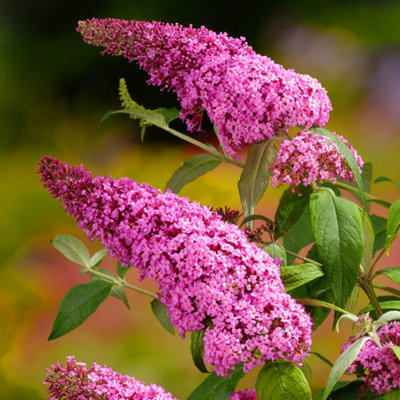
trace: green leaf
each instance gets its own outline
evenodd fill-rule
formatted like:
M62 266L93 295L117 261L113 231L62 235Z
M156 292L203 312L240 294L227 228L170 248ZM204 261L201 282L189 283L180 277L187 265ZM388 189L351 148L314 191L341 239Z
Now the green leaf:
M257 380L255 385L257 400L312 400L311 390L303 373L295 364L284 361L278 361L276 362L269 362L262 368L258 375Z
M360 263L363 250L363 229L360 215L357 206L352 202L346 199L335 196L333 192L328 189L323 189L318 192L310 195L310 206L312 226L320 260L322 261L328 284L332 290L336 304L340 307L345 307L350 296L357 281Z
M364 240L364 244L360 263L365 271L368 271L369 267L370 267L373 254L375 236L371 220L367 214L360 211L360 217L361 215L363 234Z
M302 304L310 306L314 306L318 307L318 306L326 308L340 312L340 313L352 315L352 314L341 308L330 303L321 300L305 298L306 299L300 299Z
M197 330L191 333L191 352L193 361L195 365L199 370L200 372L207 373L209 372L206 367L203 359L204 353L204 341L203 341L205 330L204 329L200 330Z
M59 234L61 235L57 235L55 239L51 241L52 245L67 258L72 261L78 264L87 268L90 267L90 257L89 252L86 246L78 239L70 235L63 235Z
M123 266L118 262L116 266L117 274L121 279L125 279L125 277L127 273L131 267L130 265L128 266Z
M110 295L122 301L129 310L131 308L130 307L125 291L124 287L115 284L116 278L113 273L112 273L108 270L104 268L98 267L92 269L95 271L101 273L105 276L100 276L94 273L91 273L90 276L92 281L99 280L113 283L114 285L111 290Z
M154 110L154 112L156 112L160 114L164 117L165 124L167 125L174 120L179 118L179 110L176 108L165 108L161 107Z
M330 400L352 400L356 399L360 394L360 387L363 382L360 380L356 380L352 381L341 381L336 383L333 388L328 398ZM322 399L323 391L321 391L318 395L316 400ZM364 396L361 398L364 399Z
M400 188L400 182L396 181L384 176L379 176L381 177L376 178L373 183L388 182L390 182L394 184L398 187Z
M396 356L399 361L400 361L400 346L393 345L389 345L391 346L387 346L392 349Z
M304 362L302 365L302 366L299 367L307 381L309 384L311 381L312 373L312 369L308 363Z
M249 149L245 165L238 184L240 197L245 217L254 214L255 207L256 205L262 197L268 185L270 175L269 166L274 160L276 154L275 143L276 139L270 139L252 145Z
M271 219L262 215L256 214L252 214L254 215L250 215L243 219L243 220L240 225L240 227L241 227L248 222L256 220L261 220L265 222L273 225L274 223Z
M391 392L385 393L385 400L400 400L400 390L392 390Z
M86 284L81 284L70 289L64 298L61 303L48 340L52 340L64 335L82 324L89 316L95 312L98 307L109 295L113 285L109 282L97 280Z
M286 266L287 264L286 253L284 247L277 243L273 242L268 245L264 247L263 246L263 250L267 252L271 257L275 258L279 258L283 261L282 262L281 266Z
M101 123L112 115L119 114L127 114L141 120L143 122L161 127L166 127L165 119L163 115L155 111L144 109L139 108L135 109L131 109L125 110L123 109L111 111L106 112L104 116L100 119Z
M162 326L169 332L174 335L175 334L173 325L171 322L170 318L167 313L168 311L167 307L163 304L157 299L154 299L151 303L151 307L154 314Z
M328 138L338 146L340 154L342 154L353 173L356 182L359 190L361 203L364 209L366 206L364 191L364 186L359 166L352 152L346 144L341 141L338 137L329 131L324 128L318 128L311 128L312 131L317 134Z
M288 233L293 226L299 221L309 203L310 195L312 191L311 187L303 187L299 189L301 193L293 192L291 188L288 188L283 194L281 198L275 214L275 218L276 228L274 238L276 240Z
M354 362L365 343L372 338L366 337L362 337L353 343L339 356L331 370L326 387L325 388L321 400L326 400L329 394L338 380L350 365Z
M283 244L286 249L291 251L297 254L300 250L314 241L314 237L312 231L309 206L307 207L302 215L298 221L283 238ZM290 264L294 263L295 257L291 255L287 255L287 262Z
M370 217L372 224L375 236L374 242L373 253L374 254L380 249L381 249L385 246L386 238L386 228L387 220L384 218L380 216L373 214Z
M389 312L393 310L400 310L400 298L392 295L386 295L384 296L379 296L377 297L379 305L383 311ZM377 320L378 318L371 304L369 304L357 312L359 316L360 315L368 312L370 316L372 319ZM387 313L383 314L384 315Z
M239 364L233 372L229 372L232 378L227 378L218 376L213 372L190 394L187 400L218 400L229 399L229 395L234 392L236 386L240 379L245 375L242 370L242 364Z
M304 263L304 264L288 266L284 266L280 268L281 274L281 278L284 284L286 291L291 290L324 275L321 267L311 263Z
M122 301L129 310L130 308L130 307L126 293L124 287L120 286L114 286L111 291L110 295Z
M400 312L398 311L390 311L385 313L375 321L375 323L382 324L384 324L394 320L399 320L400 318Z
M371 163L370 162L366 162L363 167L362 170L361 177L363 184L365 193L370 193L371 189L372 181L372 173L373 168ZM356 182L352 182L345 180L341 182L343 182L348 185L353 187L358 188L358 184ZM361 198L359 194L350 191L350 192L361 204ZM366 212L369 213L370 211L370 204L368 200L366 200L367 202L365 208Z
M106 249L102 249L98 251L91 257L90 262L90 266L93 267L94 267L100 263L104 257L104 256L108 254L108 250Z
M399 228L400 224L400 199L399 199L391 205L388 211L387 225L386 248L386 253L389 254L389 251L392 243Z
M388 277L393 281L398 284L400 284L400 267L388 267L390 268L383 269L376 272L377 275L380 274L386 275Z
M349 312L353 312L358 300L360 292L360 286L356 285L353 289L352 293L351 294L347 305L347 309Z
M220 159L210 154L198 154L185 161L174 173L167 183L166 185L166 189L169 189L175 193L178 193L182 188L186 184L193 181L199 177L214 169L221 163Z

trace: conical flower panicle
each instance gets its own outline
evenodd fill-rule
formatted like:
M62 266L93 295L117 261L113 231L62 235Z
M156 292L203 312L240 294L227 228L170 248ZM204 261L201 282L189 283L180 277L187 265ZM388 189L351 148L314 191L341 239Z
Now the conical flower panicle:
M181 105L180 118L185 120L190 131L200 130L203 110L206 111L211 121L216 125L224 150L233 156L245 145L259 142L293 126L322 126L328 121L331 104L326 91L316 79L285 69L267 57L259 55L246 43L244 38L235 39L222 32L218 34L203 27L197 28L159 22L130 21L115 19L93 19L79 22L77 30L82 34L84 42L105 48L102 54L122 55L130 61L134 61L150 75L148 83L176 92Z
M291 140L284 140L280 145L279 151L277 155L276 162L269 167L272 171L271 186L279 186L283 184L298 186L301 184L307 186L314 182L320 183L327 180L335 184L337 179L354 181L354 176L352 171L344 157L339 151L338 147L334 142L327 138L314 133L312 131L304 130L297 135ZM364 164L362 159L354 148L341 135L335 135L344 142L351 151L358 164L360 171Z
M348 369L350 373L356 372L358 376L361 376L361 380L364 382L360 389L366 392L371 391L378 394L381 394L400 389L400 361L391 346L400 346L400 322L395 321L382 326L377 332L382 347L379 347L378 344L371 340L366 342L358 355L356 359ZM352 337L342 346L344 351L356 339Z
M99 176L89 179L90 173L82 167L70 167L55 159L44 157L39 166L43 184L53 196L63 202L66 210L89 236L97 238L122 265L132 264L140 270L142 278L150 278L158 283L160 301L167 306L171 320L183 337L188 332L204 329L205 361L213 365L216 374L225 375L239 363L243 361L245 372L267 360L276 360L280 358L300 363L310 350L312 323L304 308L286 293L280 278L279 260L272 258L254 244L248 242L244 233L236 226L223 221L221 217L208 208L168 191L163 193L146 184L140 184L126 178L116 179Z
M88 369L85 363L76 361L74 356L68 356L66 368L58 362L47 370L47 375L43 384L48 385L47 394L50 395L49 400L63 400L67 399L84 400L88 399L95 400L109 400L113 399L124 400L177 400L162 387L154 384L146 385L132 377L115 372L110 368L94 363L92 367Z

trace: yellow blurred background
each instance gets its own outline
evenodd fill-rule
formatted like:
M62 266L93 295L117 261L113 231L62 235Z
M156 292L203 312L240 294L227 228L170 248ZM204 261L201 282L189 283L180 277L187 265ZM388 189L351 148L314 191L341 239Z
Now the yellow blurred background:
M144 143L140 143L137 123L122 116L114 116L100 124L99 119L107 110L119 108L117 86L119 77L125 77L135 100L149 108L177 106L175 95L145 86L146 75L121 58L100 56L99 51L84 44L75 30L77 20L95 16L191 23L235 36L244 36L257 51L269 56L286 67L315 77L327 88L334 108L327 128L345 136L365 159L374 163L374 178L385 175L400 182L400 3L388 1L264 1L205 1L198 3L180 0L164 1L98 1L93 5L76 1L60 4L45 0L30 3L20 0L0 4L0 127L1 213L0 321L0 397L6 399L45 399L45 389L42 384L48 366L72 354L81 362L106 364L115 370L162 386L182 400L205 378L192 364L188 341L165 332L152 315L148 298L129 292L130 312L115 298L108 299L88 321L71 333L52 342L47 341L59 304L69 288L88 279L79 275L79 268L61 256L49 243L59 233L76 235L94 252L100 248L99 243L89 241L41 186L35 169L41 156L50 155L72 164L83 164L95 173L117 177L126 176L162 189L176 168L197 150L168 137L166 133L150 128ZM211 206L241 207L236 186L241 171L234 166L223 165L183 189L181 195ZM340 344L349 336L350 326L345 325L340 334L331 332L329 322L315 333L313 348L333 361L340 352ZM308 362L313 366L312 385L316 394L324 384L330 369L312 355ZM257 211L272 218L282 189L269 188ZM400 190L390 183L381 183L372 188L375 195L394 202L399 196ZM380 262L382 266L400 266L400 253L398 248ZM239 386L252 386L257 371L253 371ZM104 265L113 270L116 261L106 257ZM128 280L135 283L136 271L129 271ZM207 141L211 135L198 134L197 139ZM384 209L374 205L374 212L384 215ZM156 289L151 282L143 282L144 287ZM177 129L184 129L183 124L177 123ZM361 297L359 307L366 301Z

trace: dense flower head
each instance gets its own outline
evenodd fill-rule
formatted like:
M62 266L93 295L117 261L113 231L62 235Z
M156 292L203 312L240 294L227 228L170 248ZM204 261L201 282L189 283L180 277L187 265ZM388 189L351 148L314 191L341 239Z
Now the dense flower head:
M349 367L348 371L352 373L355 372L359 375L364 383L361 387L361 391L371 391L380 394L392 391L396 389L400 389L400 361L390 346L400 346L400 322L391 322L381 327L377 333L380 340L381 348L372 340L367 341L364 345L353 364ZM356 339L353 337L342 346L344 350Z
M220 216L208 208L168 191L164 193L144 183L137 183L127 178L115 179L99 176L94 177L83 167L70 167L56 159L44 157L38 166L42 182L52 195L62 201L66 210L89 236L97 238L123 266L130 264L139 268L141 279L150 278L158 283L160 301L167 306L171 320L182 336L187 332L204 329L205 361L214 365L215 373L224 375L242 361L245 372L267 360L276 360L282 358L299 363L305 358L310 349L312 325L310 317L301 306L285 292L280 276L279 259L274 259L254 244L247 241L244 233L235 225L224 222Z
M307 128L315 125L322 126L328 121L331 104L326 91L316 79L286 69L269 58L258 54L246 43L244 38L235 39L224 33L218 34L203 27L197 28L159 22L129 21L109 18L105 19L93 19L79 22L77 30L81 33L85 42L104 48L103 54L122 55L130 61L134 61L149 74L148 84L156 85L176 93L181 104L180 118L185 120L190 131L200 130L203 111L206 111L211 121L216 125L221 142L225 151L234 156L240 148L247 144L255 143L271 137L291 126L302 126Z
M339 151L338 146L331 140L307 130L304 130L291 140L289 139L282 141L275 163L271 165L272 172L271 185L276 186L284 184L297 186L301 184L308 186L312 182L330 181L334 184L338 178L351 181L354 181L354 175L344 157ZM364 166L364 162L353 147L342 136L336 135L343 141L352 152L359 166L360 170Z
M64 400L68 399L75 400L173 400L177 400L163 388L154 384L146 385L132 377L115 372L110 368L94 363L92 367L88 369L85 363L76 361L74 356L69 356L65 367L58 362L48 370L44 384L49 385L47 389L47 394L50 395L49 400Z
M230 395L230 400L257 400L256 393L256 392L254 388L253 389L235 392Z

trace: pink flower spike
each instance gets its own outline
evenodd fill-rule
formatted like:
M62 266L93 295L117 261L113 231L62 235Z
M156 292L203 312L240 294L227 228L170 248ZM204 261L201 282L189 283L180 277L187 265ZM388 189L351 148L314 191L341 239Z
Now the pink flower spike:
M211 121L216 125L225 152L235 156L243 146L261 141L293 126L322 126L326 124L332 107L326 91L316 79L284 68L267 57L258 54L246 43L244 38L235 39L224 33L218 34L203 27L197 28L159 22L129 21L109 18L105 19L92 19L79 22L77 29L86 43L105 48L101 54L121 55L130 61L134 61L150 75L148 83L176 92L181 105L180 118L185 121L190 132L201 129L203 111L206 111Z
M381 327L377 333L382 347L379 347L374 341L370 340L366 342L354 362L348 369L350 373L357 371L357 375L361 376L361 380L364 382L360 389L363 392L371 391L378 394L390 392L396 389L400 389L400 361L390 346L400 346L400 322L391 322ZM343 346L344 351L350 344L354 342L355 338L351 337Z
M323 137L310 131L304 130L291 140L286 140L282 141L277 157L276 162L270 166L272 173L271 186L279 186L284 184L297 186L301 184L307 186L314 182L320 183L323 181L329 181L333 183L338 179L354 181L354 175L344 157L339 152L337 145L327 138ZM352 152L358 164L361 172L364 162L353 147L342 136L336 135L343 141Z
M127 178L115 179L99 176L94 177L83 167L70 167L56 159L44 156L39 165L39 172L44 185L54 197L63 202L65 210L74 217L79 226L91 237L97 238L123 266L130 264L140 269L141 278L150 278L158 283L160 301L167 306L170 319L183 337L188 332L204 329L204 356L206 363L214 365L215 373L224 376L239 363L243 362L245 373L266 360L282 358L299 364L310 353L312 322L304 308L285 292L280 276L279 262L247 240L246 234L235 225L224 222L222 218L208 208L180 197L169 191L163 193L147 184L140 184Z
M49 400L57 400L72 399L83 400L87 399L96 400L114 399L123 400L177 400L163 388L154 384L148 385L129 376L120 374L105 366L101 366L95 363L90 369L87 369L86 364L75 360L74 355L67 357L67 366L64 367L58 362L49 369L43 384L48 385L47 394L50 395Z

